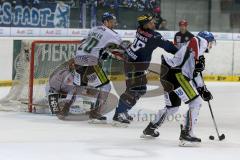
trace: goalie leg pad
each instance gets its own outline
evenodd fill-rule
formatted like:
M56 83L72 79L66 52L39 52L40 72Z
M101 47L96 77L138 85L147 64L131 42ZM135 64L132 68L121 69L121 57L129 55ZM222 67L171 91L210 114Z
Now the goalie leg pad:
M59 111L57 105L58 105L59 95L58 93L52 93L54 94L49 94L48 96L49 108L52 114L55 114Z
M71 96L71 99L67 99L67 98L58 103L57 108L58 108L58 112L56 113L58 118L62 120L64 120L67 115L68 115L71 105L75 102L76 98L76 95L75 94Z

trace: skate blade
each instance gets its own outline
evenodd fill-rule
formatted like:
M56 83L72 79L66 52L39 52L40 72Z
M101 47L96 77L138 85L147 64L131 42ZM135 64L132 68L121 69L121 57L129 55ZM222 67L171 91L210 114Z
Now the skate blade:
M140 135L140 138L145 139L154 139L157 138L150 135L141 134L143 135Z
M115 121L113 121L112 124L112 126L116 127L127 128L129 124L119 122Z
M198 147L200 144L200 142L191 142L183 140L180 140L179 145L181 147Z
M95 119L92 119L88 120L88 123L91 124L107 124L107 120L101 120Z

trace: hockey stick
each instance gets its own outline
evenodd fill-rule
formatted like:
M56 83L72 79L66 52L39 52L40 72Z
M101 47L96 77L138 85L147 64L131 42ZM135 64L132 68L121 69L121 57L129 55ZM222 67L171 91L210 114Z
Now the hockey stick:
M124 57L121 53L117 52L110 52L111 54L115 56L117 60L125 62L127 62L129 61L125 58L127 57ZM159 75L161 74L148 68L147 71L151 72L157 75Z
M225 139L225 134L221 134L220 136L219 132L215 119L212 109L210 102L211 101L207 101L208 103L208 104L210 111L211 115L214 125L216 131L219 141L221 141ZM203 79L202 72L200 72L201 77L202 77L203 83L205 86L205 83ZM211 136L208 137L212 140L214 140L214 136L209 135Z
M220 141L224 139L225 139L225 135L223 134L220 135L218 129L215 119L213 113L212 108L210 102L211 101L208 101L208 105L210 110L211 115L214 125L218 138ZM215 139L213 138L215 137L211 136L210 137L214 137L209 139Z
M160 76L160 73L157 72L150 69L148 69L148 71Z

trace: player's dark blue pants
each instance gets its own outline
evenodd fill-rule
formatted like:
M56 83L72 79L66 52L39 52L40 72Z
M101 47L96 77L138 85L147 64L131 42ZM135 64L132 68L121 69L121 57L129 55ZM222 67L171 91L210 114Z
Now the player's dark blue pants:
M127 112L129 110L136 104L140 97L144 95L145 94L147 90L147 85L146 87L147 81L146 75L145 71L147 66L148 68L148 63L147 65L143 63L142 64L136 63L138 64L132 63L127 63L129 64L125 64L126 86L126 90L125 91L120 97L118 105L116 109L116 112L119 113Z

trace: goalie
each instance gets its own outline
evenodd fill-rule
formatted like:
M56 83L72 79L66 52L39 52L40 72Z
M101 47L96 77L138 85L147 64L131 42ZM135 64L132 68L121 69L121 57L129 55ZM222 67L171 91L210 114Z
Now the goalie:
M52 112L54 113L54 109L56 109L58 118L63 119L67 116L70 108L75 101L77 96L85 94L88 95L97 99L96 104L92 107L88 118L102 121L107 119L100 114L100 110L106 101L106 100L111 89L111 84L110 86L109 80L102 68L100 61L108 56L112 48L119 48L124 49L124 47L121 47L122 41L120 37L116 32L112 30L116 24L116 20L115 16L107 12L103 14L102 19L103 25L95 27L90 30L88 35L79 47L76 53L76 56L68 62L68 67L59 72L55 72L54 76L50 76L49 82L50 88L50 92L53 87L54 89L53 94L57 90L58 94L65 95L65 100L60 102L51 102L51 99L55 99L56 97L53 98L49 97L49 105ZM58 85L57 88L53 86Z
M79 101L81 101L81 104L86 103L90 104L90 111L85 112L89 115L89 119L96 121L99 120L106 120L106 118L100 114L98 110L99 105L103 103L101 100L105 100L110 90L110 85L108 84L98 88L91 86L86 86L83 79L79 73L85 73L85 78L90 75L95 73L95 70L77 65L74 59L72 59L67 62L61 65L50 75L49 80L49 85L47 86L48 96L49 107L52 114L56 114L59 119L65 119L69 112L73 114L78 115L82 114L87 109L82 106L79 106ZM76 116L72 116L71 120L75 120L80 119Z

